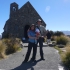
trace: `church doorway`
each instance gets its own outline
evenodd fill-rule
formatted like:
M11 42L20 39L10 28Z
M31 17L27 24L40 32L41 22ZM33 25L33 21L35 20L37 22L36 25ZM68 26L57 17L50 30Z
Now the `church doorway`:
M27 30L29 29L30 25L25 25L24 30L24 36L27 40L28 39Z

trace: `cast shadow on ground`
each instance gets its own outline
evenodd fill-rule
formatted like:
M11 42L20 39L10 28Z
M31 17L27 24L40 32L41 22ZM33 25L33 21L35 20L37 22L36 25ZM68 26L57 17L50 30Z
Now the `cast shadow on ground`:
M42 60L40 59L34 62L30 61L26 63L23 63L19 66L13 69L10 70L28 70L26 69L34 70L33 66L34 66L40 61Z
M43 47L47 47L52 45L43 45ZM27 46L29 45L25 46L23 47L29 47ZM39 45L36 47L41 47Z
M60 64L59 62L60 66L64 67L63 68L63 70L70 70L70 69L65 66L61 61Z

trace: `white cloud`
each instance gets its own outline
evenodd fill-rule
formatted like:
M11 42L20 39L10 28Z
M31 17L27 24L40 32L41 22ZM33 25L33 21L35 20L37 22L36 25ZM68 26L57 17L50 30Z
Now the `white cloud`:
M69 0L62 0L65 2L69 2Z
M46 8L46 12L49 12L50 10L50 6L47 6Z

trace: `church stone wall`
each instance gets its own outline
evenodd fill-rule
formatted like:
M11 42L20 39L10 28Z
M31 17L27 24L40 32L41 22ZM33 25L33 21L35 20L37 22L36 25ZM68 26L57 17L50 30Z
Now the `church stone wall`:
M42 19L40 16L33 7L30 3L31 2L28 2L19 9L18 8L18 4L14 3L11 4L10 7L11 5L10 13L10 17L6 22L4 27L4 31L2 37L6 37L4 36L8 35L8 37L14 37L23 38L25 35L27 31L25 28L26 25L30 25L29 26L32 24L36 24L34 25L38 24L36 22L39 18ZM17 7L17 10L13 11L11 10L13 6L14 8L15 6L15 10ZM42 25L46 26L45 22L43 21ZM14 6L14 4L15 4L15 5ZM26 30L26 31L25 32L25 30ZM24 33L25 33L25 34L24 35Z

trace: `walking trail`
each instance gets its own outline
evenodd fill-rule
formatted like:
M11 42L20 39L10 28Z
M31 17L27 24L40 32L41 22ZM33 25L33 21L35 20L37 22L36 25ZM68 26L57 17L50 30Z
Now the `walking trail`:
M9 70L64 70L62 69L61 68L61 62L60 57L56 49L55 49L52 47L47 46L43 47L45 61L41 60L40 59L39 46L37 49L36 62L32 62L30 61L26 63L22 64L22 62L23 62L27 51L27 47L23 47L22 51L15 53L11 55L7 58L2 60L0 60L0 70L2 69ZM32 55L30 55L30 58L31 58ZM32 54L32 53L31 52L31 54ZM29 60L30 60L30 59L29 59Z

